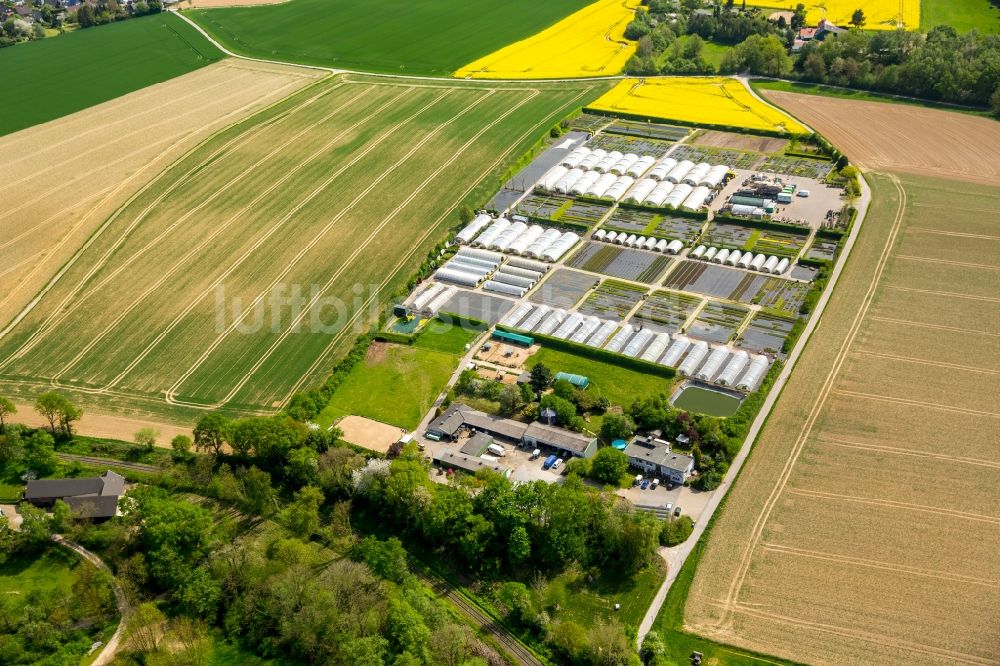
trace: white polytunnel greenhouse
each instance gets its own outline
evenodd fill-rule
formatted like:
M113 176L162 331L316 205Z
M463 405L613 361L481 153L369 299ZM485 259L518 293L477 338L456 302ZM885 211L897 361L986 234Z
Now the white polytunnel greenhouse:
M736 384L737 388L749 391L756 390L766 373L769 363L767 357L762 355L755 355L746 371Z
M718 250L715 246L708 248L702 256L701 259L705 261L711 261L714 257Z
M501 324L507 326L516 327L519 322L526 317L533 307L530 303L523 303L518 306L502 319Z
M539 272L517 267L510 265L506 265L501 268L500 272L511 275L532 279L536 281L540 280L543 274Z
M589 346L599 348L607 341L618 327L617 321L604 320L590 338L585 342Z
M513 254L521 254L532 244L538 240L544 232L544 228L538 225L532 225L513 240L507 247L507 252Z
M413 299L412 306L413 309L420 310L424 308L436 296L445 290L445 285L434 283Z
M611 185L604 194L603 197L617 202L623 197L625 193L632 185L634 181L630 176L621 176Z
M503 255L500 253L490 251L483 249L479 249L464 247L459 249L455 256L458 257L468 257L486 260L500 263L503 259Z
M657 181L647 178L642 180L638 181L629 193L624 198L624 202L640 203L650 194L657 185Z
M541 253L541 259L556 262L570 249L580 240L579 236L572 232L566 232L555 242Z
M488 214L479 214L474 217L472 221L456 234L455 241L460 244L467 244L493 220Z
M577 328L584 321L584 315L577 313L573 313L566 318L552 334L555 337L562 339L568 339Z
M690 195L693 190L692 186L685 184L679 184L673 189L663 203L664 206L670 207L675 209L679 207L686 198Z
M483 289L485 290L512 296L519 298L523 297L526 292L525 289L517 286L492 280L489 280L483 283Z
M562 162L561 165L568 168L576 168L584 158L592 152L587 146L580 146L572 151Z
M528 228L527 224L518 220L512 224L500 234L488 246L490 250L504 251L511 242Z
M708 345L703 341L694 341L684 360L678 368L678 372L685 376L691 376L699 366L708 353Z
M603 175L595 171L587 172L577 180L569 190L568 194L581 195L587 192Z
M666 177L674 168L678 163L676 159L669 157L661 157L654 165L647 174L648 177L658 181L663 181Z
M543 305L539 305L534 308L521 322L518 326L521 330L526 330L531 331L540 323L542 319L550 313L551 309L549 306Z
M507 267L514 267L536 272L542 274L546 273L550 268L550 266L544 263L525 258L514 257L507 260Z
M784 273L791 261L787 258L782 258L777 265L773 270L773 274L780 274Z
M689 160L683 160L676 165L666 176L665 179L676 184L681 183L685 175L694 167L694 163Z
M457 287L449 287L439 294L424 308L432 313L437 314L444 306L458 291Z
M751 270L760 271L766 262L767 258L764 254L757 254L752 260L750 266Z
M538 240L527 248L523 254L536 258L540 256L542 252L560 238L563 234L559 230L550 228L545 230Z
M573 334L570 340L575 343L582 343L601 325L601 321L598 317L590 316L585 318L581 325Z
M495 270L499 266L494 262L468 257L457 256L445 264L446 267L458 270L464 270L468 272L481 272L486 273Z
M610 243L617 243L619 235L618 232L611 231L604 237L603 241Z
M755 215L759 211L763 212L764 210L752 205L734 204L731 207L731 211L733 215L742 216L750 216Z
M590 170L608 154L604 149L596 149L593 150L581 160L577 167L583 170Z
M686 174L682 180L683 182L693 186L699 185L700 180L707 175L711 168L711 165L703 162L696 165Z
M594 165L593 169L603 174L605 173L621 159L624 155L620 151L612 150Z
M681 357L688 349L691 345L691 341L685 336L679 335L673 342L660 360L661 364L672 367L676 367Z
M655 158L651 156L645 155L641 157L625 171L626 174L638 179L644 175L655 163Z
M554 191L564 194L568 193L569 189L574 185L577 180L583 176L585 172L580 168L573 168L552 187Z
M566 310L558 309L550 313L535 330L538 334L548 335L555 331L567 316Z
M715 381L722 386L729 386L736 382L737 379L749 363L749 356L746 352L741 350L734 353L731 358Z
M764 264L761 270L766 273L772 273L777 266L780 260L777 256L770 256Z
M509 284L528 290L533 287L536 282L536 280L519 276L513 275L501 271L494 274L492 277L493 281Z
M736 265L741 268L748 269L753 259L753 252L745 252L738 261Z
M652 341L640 357L643 360L656 363L667 349L670 343L670 338L668 334L664 333L657 333Z
M662 206L665 201L675 186L668 181L662 181L654 187L654 189L647 195L643 201L644 204L657 207Z
M511 225L510 221L505 218L500 218L495 221L473 241L473 245L479 247L487 247L491 243L505 230Z
M638 240L638 236L635 234L631 234L625 238L622 242L620 243L626 247L632 247L634 243Z
M665 252L667 247L669 243L666 239L660 239L656 241L653 249L658 252Z
M703 186L699 186L694 189L684 201L682 207L687 210L696 211L703 207L711 194L711 190L707 187Z
M724 179L729 170L728 165L715 165L700 180L697 184L709 187L713 189L718 188Z
M730 266L736 266L740 260L742 256L742 252L739 250L732 250L725 261L726 264Z
M551 169L541 178L537 184L537 187L550 192L555 186L570 170L564 165L557 165Z
M606 349L613 352L620 352L628 340L632 337L634 330L631 325L626 324L615 334L607 344Z
M633 357L637 357L639 354L653 338L655 334L651 331L647 329L643 329L634 335L625 346L621 353L627 356Z
M723 346L719 346L712 350L712 351L702 368L697 372L696 377L704 381L711 381L725 362L729 355L729 350Z
M668 243L665 249L667 253L672 254L678 254L684 247L683 243L679 240L674 239Z
M650 251L654 250L657 244L657 239L653 237L649 237L643 244L643 248Z
M643 246L646 240L646 236L638 236L633 242L632 240L630 247L638 248Z
M608 189L614 184L618 177L616 175L609 173L604 173L586 190L585 194L599 198L603 196Z
M639 156L632 153L627 153L620 159L608 171L620 176L625 174L629 168L639 160Z
M730 255L730 250L724 248L718 251L712 259L712 263L720 264L724 263Z
M607 235L607 231L604 229L599 229L592 234L592 239L599 241L604 241Z
M454 270L447 268L440 268L435 272L434 277L437 280L458 284L462 286L475 287L481 284L485 276Z
M705 245L698 245L695 249L691 251L690 256L692 258L701 258L707 249Z

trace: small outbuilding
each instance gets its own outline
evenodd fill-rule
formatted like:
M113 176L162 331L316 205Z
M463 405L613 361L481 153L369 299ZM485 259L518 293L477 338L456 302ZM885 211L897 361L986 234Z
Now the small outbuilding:
M563 380L567 381L574 386L578 388L585 389L589 386L589 379L588 377L577 374L562 372L557 372L554 377L554 381L558 381Z

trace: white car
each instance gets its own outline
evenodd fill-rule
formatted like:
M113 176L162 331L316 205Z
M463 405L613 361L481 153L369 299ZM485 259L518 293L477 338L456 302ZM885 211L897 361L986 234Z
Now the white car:
M553 469L554 470L558 468L562 465L563 461L560 457L552 464L551 469Z
M673 506L671 502L669 502L664 505L666 510L669 512L670 512Z

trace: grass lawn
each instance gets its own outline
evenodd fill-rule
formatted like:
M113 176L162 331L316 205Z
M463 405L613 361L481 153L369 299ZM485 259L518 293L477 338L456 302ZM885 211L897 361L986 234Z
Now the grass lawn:
M38 556L14 557L0 565L0 594L23 593L34 590L65 590L66 594L70 594L70 589L75 579L74 569L79 563L79 559L67 550L57 547L49 547Z
M630 579L623 579L610 569L593 583L588 583L584 577L576 581L572 572L562 574L553 580L553 585L565 585L565 604L557 615L559 619L575 621L584 626L592 626L601 620L616 619L627 627L637 628L666 575L666 564L657 556L654 562ZM617 613L614 608L616 603L622 605Z
M458 362L458 357L454 354L411 346L375 343L364 362L358 364L338 389L316 421L324 428L340 417L350 415L359 415L408 429L415 428L446 385Z
M18 478L16 473L9 472L0 476L0 504L13 504L18 502L21 493L24 489L24 483Z
M246 55L300 63L386 73L447 75L468 63L512 43L529 37L588 4L583 0L550 0L540 3L529 0L510 0L500 3L483 0L424 0L420 3L401 0L369 0L362 2L343 0L291 0L285 3L266 6L197 10L186 12L230 50Z
M610 401L612 405L619 405L627 409L635 399L669 392L674 382L658 375L621 367L568 352L543 347L528 359L527 366L529 370L539 363L543 363L555 373L559 371L584 375L590 379L590 390L596 389Z
M705 61L711 64L717 69L720 67L724 57L733 47L729 45L716 43L709 41L704 41L701 54Z
M921 100L897 97L877 92L839 88L818 84L782 81L760 80L751 80L751 86L755 91L768 90L806 94L863 101L901 104L948 110L990 117L993 116L986 110L980 111L964 107L938 103L928 100Z
M976 28L982 33L1000 33L1000 9L988 0L921 0L921 29L926 32L935 26L945 24L950 25L960 32L964 32Z
M35 41L0 50L0 71L4 72L5 100L0 106L0 135L52 120L194 70L221 59L224 55L181 19L166 13L155 15L68 33L54 38Z
M418 348L447 353L459 356L465 355L465 346L472 343L483 331L432 321L418 337L413 346Z

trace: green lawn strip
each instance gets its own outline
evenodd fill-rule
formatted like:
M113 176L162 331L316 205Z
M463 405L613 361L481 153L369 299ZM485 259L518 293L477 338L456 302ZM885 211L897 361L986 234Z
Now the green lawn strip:
M464 355L466 345L472 343L483 332L478 330L456 325L449 325L434 321L429 323L413 344L414 347L451 354L458 356Z
M702 58L717 69L720 67L725 56L734 46L707 41L704 41L702 45L701 54Z
M921 0L921 31L928 31L937 25L949 25L953 27L959 32L966 32L973 29L985 34L1000 33L1000 8L988 0Z
M49 121L189 72L221 59L223 55L192 27L176 16L163 13L88 29L80 30L54 38L35 41L0 50L0 71L4 72L5 88L17 94L8 94L0 108L0 135Z
M35 555L15 556L0 564L0 594L18 593L23 594L36 590L62 590L68 595L75 580L74 568L80 563L77 556L62 548L48 547L41 554Z
M307 64L385 73L445 75L504 46L525 39L587 5L583 0L550 0L541 4L530 0L509 0L501 4L484 0L440 0L414 3L403 0L369 0L363 3L344 0L291 0L275 5L187 11L186 15L194 19L227 48L244 55Z
M559 617L577 622L584 626L591 627L599 621L615 619L633 630L637 629L666 575L666 565L658 556L653 563L640 571L630 579L622 579L611 566L602 571L600 576L591 582L583 575L577 576L572 572L565 572L554 578L552 583L566 585L565 603L560 610ZM620 604L620 610L615 611L615 604Z
M752 89L757 92L770 90L855 100L860 101L901 104L966 113L988 117L992 117L989 111L966 107L904 97L895 97L890 94L862 90L858 90L834 87L821 84L753 79L750 83Z

